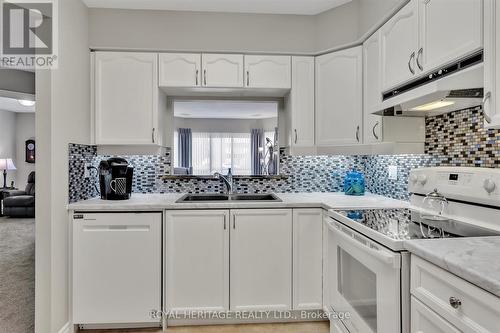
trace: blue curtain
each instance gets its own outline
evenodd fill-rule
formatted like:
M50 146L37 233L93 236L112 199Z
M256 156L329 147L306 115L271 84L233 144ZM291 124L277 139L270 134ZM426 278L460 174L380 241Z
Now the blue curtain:
M192 172L192 132L190 128L178 128L179 162L179 166L188 170L190 175Z
M251 157L252 175L261 175L262 173L260 160L263 155L258 149L264 147L264 129L251 129Z

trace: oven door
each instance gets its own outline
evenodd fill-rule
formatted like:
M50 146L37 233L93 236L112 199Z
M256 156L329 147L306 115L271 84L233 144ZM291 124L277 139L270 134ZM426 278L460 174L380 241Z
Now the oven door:
M340 319L350 333L366 333L370 332L391 333L401 333L401 302L400 297L401 256L398 252L393 252L335 220L329 217L325 221L328 227L327 248L327 272L328 304L330 308Z

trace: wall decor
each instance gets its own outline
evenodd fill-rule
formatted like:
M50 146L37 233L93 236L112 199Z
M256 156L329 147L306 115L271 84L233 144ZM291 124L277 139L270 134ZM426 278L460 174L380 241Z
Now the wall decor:
M35 163L35 140L31 139L30 139L25 142L25 161L28 163Z

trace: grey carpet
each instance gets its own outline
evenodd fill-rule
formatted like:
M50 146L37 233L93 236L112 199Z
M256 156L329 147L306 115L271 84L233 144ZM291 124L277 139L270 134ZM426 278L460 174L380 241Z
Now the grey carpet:
M35 226L34 219L14 219L2 217L0 220L0 333L30 333L34 332L35 285L34 281L35 267Z

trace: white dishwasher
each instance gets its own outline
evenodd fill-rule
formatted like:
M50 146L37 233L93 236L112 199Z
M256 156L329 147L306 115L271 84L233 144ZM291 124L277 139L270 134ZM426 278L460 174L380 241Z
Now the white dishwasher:
M158 323L159 319L152 318L151 311L161 311L161 261L162 213L148 213L74 213L73 221L73 324L91 324L147 324Z

